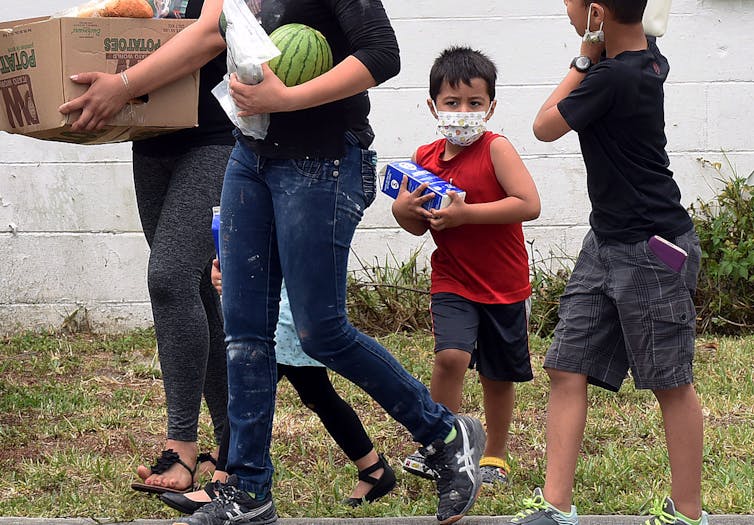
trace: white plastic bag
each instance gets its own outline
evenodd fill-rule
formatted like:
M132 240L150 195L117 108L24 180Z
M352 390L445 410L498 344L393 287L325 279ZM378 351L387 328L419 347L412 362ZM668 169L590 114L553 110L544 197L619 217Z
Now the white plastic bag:
M226 33L228 74L212 91L234 125L239 128L244 135L259 139L265 139L269 122L269 114L264 114L242 117L237 116L238 110L229 93L229 76L233 73L237 74L239 81L246 84L260 83L264 76L260 65L279 55L279 51L251 12L244 0L224 0L223 11L227 22Z
M671 0L648 0L644 13L643 20L644 31L648 35L659 37L665 34L671 7Z

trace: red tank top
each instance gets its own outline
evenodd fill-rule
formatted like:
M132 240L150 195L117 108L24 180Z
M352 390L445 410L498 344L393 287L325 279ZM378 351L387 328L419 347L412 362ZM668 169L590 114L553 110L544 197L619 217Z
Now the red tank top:
M432 275L431 293L450 292L472 301L487 304L510 304L524 300L531 295L528 261L521 223L510 224L466 225L439 231L429 229L437 247L431 257ZM488 131L473 144L465 148L449 161L442 161L446 140L441 139L417 149L416 162L429 171L464 190L466 194L465 201L470 204L495 201L504 198L506 194L497 180L490 153L490 143L501 136Z

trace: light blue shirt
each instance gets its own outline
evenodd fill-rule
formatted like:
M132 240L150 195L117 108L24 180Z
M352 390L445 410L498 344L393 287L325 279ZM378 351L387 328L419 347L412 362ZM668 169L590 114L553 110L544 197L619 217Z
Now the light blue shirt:
M322 367L324 365L305 354L303 350L294 325L288 297L284 282L281 291L281 300L279 310L279 317L275 335L276 345L276 357L277 363L292 366L313 366Z

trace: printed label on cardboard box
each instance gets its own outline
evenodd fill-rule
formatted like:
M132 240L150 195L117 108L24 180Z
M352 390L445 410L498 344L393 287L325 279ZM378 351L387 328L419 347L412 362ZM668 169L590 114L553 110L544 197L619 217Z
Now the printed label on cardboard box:
M22 75L0 80L0 89L9 124L14 128L39 124L39 120L34 99L30 75Z
M94 132L72 132L70 126L79 114L63 115L56 110L60 105L82 94L87 88L72 82L69 75L86 71L99 71L117 74L140 62L193 21L119 18L40 18L0 23L0 130L47 140L91 144L130 140L197 125L198 72L132 101L101 130ZM175 106L186 109L176 113Z

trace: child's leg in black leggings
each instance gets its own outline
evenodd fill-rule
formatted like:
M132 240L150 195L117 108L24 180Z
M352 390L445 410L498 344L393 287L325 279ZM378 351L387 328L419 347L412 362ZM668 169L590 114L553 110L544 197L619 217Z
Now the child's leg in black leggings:
M359 418L351 406L337 394L329 379L327 369L323 367L297 367L278 364L278 377L285 375L300 397L304 405L317 414L328 432L347 456L360 471L376 465L380 460ZM349 497L354 500L360 500L371 492L375 482L360 479ZM381 478L384 472L381 467L371 472L370 477L374 480ZM394 486L395 480L391 472L392 483Z
M278 380L286 376L306 407L312 410L320 419L328 432L350 460L355 461L367 455L374 447L359 418L349 404L340 397L333 387L327 374L327 369L322 366L291 366L278 364ZM220 448L217 460L217 470L225 472L225 466L228 459L228 449L230 437L229 424L225 429L220 440Z
M356 413L348 403L342 399L334 389L330 381L325 367L300 367L278 364L278 378L286 377L294 388L305 406L316 413L329 433L351 461L355 461L365 456L373 449L373 445ZM229 441L229 432L227 427L221 438L216 470L225 471Z
M364 428L359 418L350 405L340 397L333 387L330 381L325 367L298 367L278 364L278 377L285 375L298 394L303 404L317 414L328 432L351 461L355 461L365 456L373 449L373 445Z
M373 445L356 413L348 403L342 399L334 389L329 379L326 367L300 367L278 364L278 381L285 375L305 405L316 413L329 433L351 461L355 462L359 469L366 468L378 460ZM226 472L227 456L229 444L229 425L226 425L220 441L219 451L216 468L216 478ZM370 484L363 485L363 481L358 483L351 496L361 498L370 488ZM379 478L381 469L373 474Z

